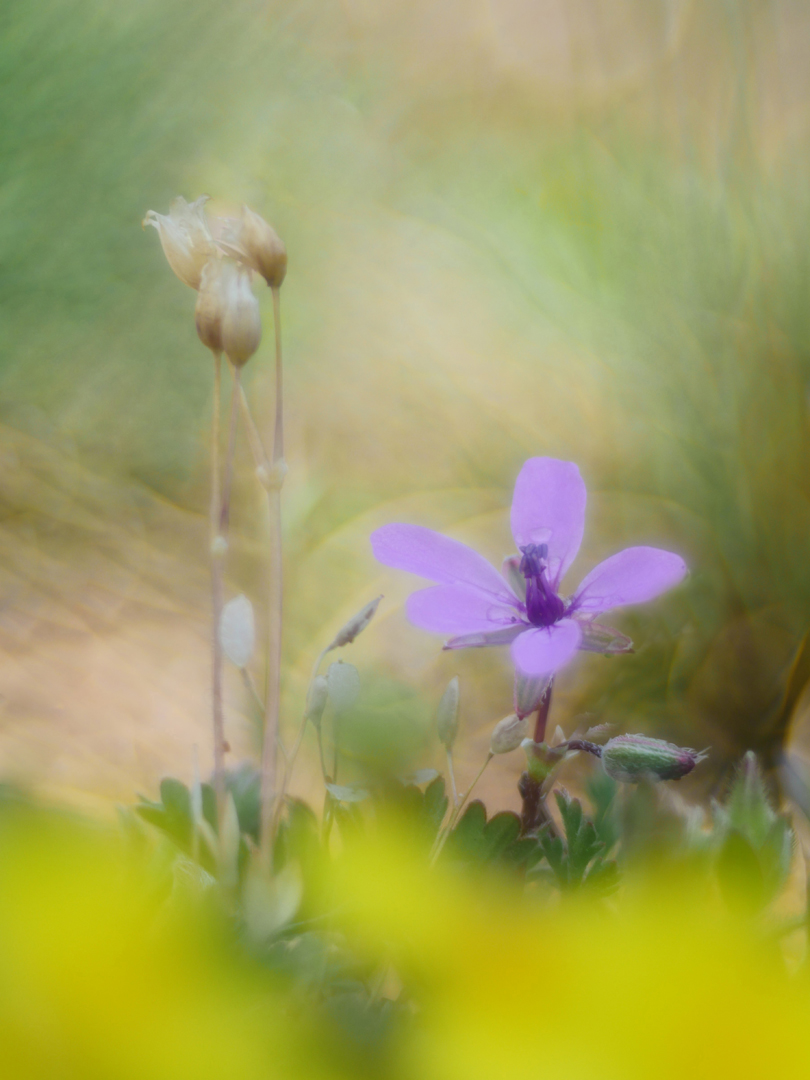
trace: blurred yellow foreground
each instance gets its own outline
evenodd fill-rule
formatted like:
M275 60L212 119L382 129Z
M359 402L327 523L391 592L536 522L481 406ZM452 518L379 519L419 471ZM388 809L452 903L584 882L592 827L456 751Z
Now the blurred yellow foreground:
M394 829L345 850L323 871L320 885L328 930L381 971L378 994L405 1003L388 1040L365 1048L315 994L304 999L255 958L240 941L217 893L184 876L161 849L134 851L119 838L13 807L0 818L0 1039L7 1080L136 1080L356 1077L448 1078L549 1077L557 1080L692 1077L806 1077L810 1063L806 1032L808 989L805 973L787 975L777 945L716 909L712 897L663 881L630 890L618 900L561 905L540 911L536 896L521 896L492 873L478 882L426 867Z

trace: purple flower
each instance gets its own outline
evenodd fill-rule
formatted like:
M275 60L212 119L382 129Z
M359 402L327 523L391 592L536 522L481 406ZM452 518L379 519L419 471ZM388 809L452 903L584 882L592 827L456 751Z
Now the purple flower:
M561 581L578 552L584 529L586 490L576 464L539 456L528 460L517 477L511 511L511 528L520 555L506 559L503 574L468 546L423 527L409 524L389 524L373 532L371 541L376 558L384 564L414 573L439 584L410 595L406 608L410 621L424 630L452 636L444 648L510 644L513 662L519 673L531 678L551 677L581 649L605 652L627 651L629 640L594 621L596 616L617 607L648 601L682 581L688 568L678 555L651 547L630 547L608 558L589 573L571 597L560 596Z

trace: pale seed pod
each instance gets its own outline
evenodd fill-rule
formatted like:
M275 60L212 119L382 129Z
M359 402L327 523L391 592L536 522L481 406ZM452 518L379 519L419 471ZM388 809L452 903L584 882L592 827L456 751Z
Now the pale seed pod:
M327 651L352 643L358 635L366 629L375 613L382 598L382 594L366 605L350 619L343 626L338 632Z
M253 608L249 599L242 594L225 603L221 613L218 630L219 641L224 653L235 666L241 669L246 668L253 654L255 643L255 625Z
M222 305L221 336L222 349L230 361L237 367L244 365L256 351L261 339L261 322L258 302L250 286L250 271L240 265L229 260L222 260L223 265L217 280L222 293L221 299Z
M313 679L308 694L305 714L307 719L311 722L315 728L319 729L329 696L327 679L319 675Z
M144 227L150 225L157 230L164 253L171 268L179 279L194 289L199 289L204 266L217 253L203 208L209 197L203 196L190 204L180 196L172 201L168 215L163 215L151 210L146 213L142 223Z
M223 260L213 258L203 266L195 309L195 324L198 335L202 343L215 353L221 354L223 350L222 338L223 300L223 290L219 279L223 269Z
M452 748L458 733L459 719L459 680L456 676L451 679L440 700L437 711L436 722L438 738L448 751Z
M698 763L704 759L705 754L664 741L641 735L622 735L609 740L602 749L601 758L606 773L615 780L627 783L636 783L644 779L655 781L677 780L691 772Z
M258 214L243 204L239 244L247 258L249 265L264 277L268 285L273 288L280 287L286 274L287 266L287 256L286 247L272 227Z
M329 697L336 713L340 714L348 712L352 708L360 690L360 678L357 669L352 665L342 661L338 661L330 665L327 671L327 681Z
M499 722L495 727L492 733L490 743L490 752L494 754L501 754L508 753L518 748L527 736L528 722L527 718L521 718L514 714L510 714Z

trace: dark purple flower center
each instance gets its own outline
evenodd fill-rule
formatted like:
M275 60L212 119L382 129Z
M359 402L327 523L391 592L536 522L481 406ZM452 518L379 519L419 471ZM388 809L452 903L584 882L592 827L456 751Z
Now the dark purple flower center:
M556 594L546 577L548 548L545 543L521 548L522 559L519 568L526 581L526 612L529 622L536 627L547 627L557 622L565 613L565 602Z

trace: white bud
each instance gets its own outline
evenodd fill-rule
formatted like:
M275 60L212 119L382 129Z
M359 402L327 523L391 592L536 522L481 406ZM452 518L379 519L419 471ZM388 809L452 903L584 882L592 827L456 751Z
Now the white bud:
M318 729L321 723L322 718L329 696L327 679L319 675L314 678L309 688L305 713L307 719Z
M330 646L329 650L344 646L353 642L358 635L369 625L383 596L379 596L367 604L349 620L345 624L338 632Z
M243 595L239 595L225 604L222 610L219 623L219 642L226 656L237 668L245 668L252 657L255 645L255 628L253 607L249 599Z
M436 722L438 738L448 751L452 748L458 733L459 699L459 680L457 676L451 679L440 700L437 711Z
M339 661L330 665L327 674L328 694L335 711L340 714L348 711L353 705L359 693L360 687L360 680L358 671L354 666L343 661Z
M492 733L490 743L490 751L494 754L501 754L508 753L519 747L527 736L528 722L527 718L521 718L514 714L510 714L499 722L495 727Z
M171 204L169 214L163 215L151 210L146 213L142 223L144 227L150 225L157 230L164 253L171 268L180 280L196 290L200 287L202 271L206 263L215 256L216 250L203 208L209 196L202 196L189 205L183 197L177 197Z

